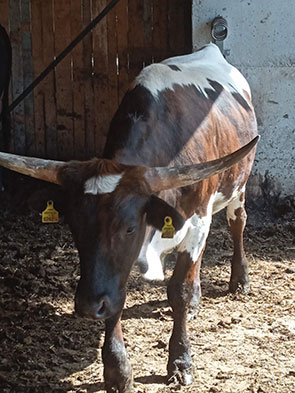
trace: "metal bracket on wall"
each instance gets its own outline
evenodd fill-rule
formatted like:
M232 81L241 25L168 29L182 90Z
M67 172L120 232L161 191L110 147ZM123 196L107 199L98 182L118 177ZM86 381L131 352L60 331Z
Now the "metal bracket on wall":
M228 34L228 24L226 19L221 16L218 16L213 19L211 26L211 35L213 39L215 44L218 46L221 52L224 56L229 54L224 51L223 42L226 38Z

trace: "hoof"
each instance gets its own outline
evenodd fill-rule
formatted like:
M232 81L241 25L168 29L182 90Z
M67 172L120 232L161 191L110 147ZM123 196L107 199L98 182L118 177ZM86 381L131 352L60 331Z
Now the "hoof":
M129 363L125 363L124 367L118 368L109 368L105 367L104 372L105 389L107 393L131 393L133 385L133 375L132 370Z
M168 383L178 383L185 386L193 383L194 377L193 367L190 355L186 354L186 355L172 361L168 362L167 370L168 378Z
M191 367L190 369L182 370L178 370L174 371L170 376L168 373L168 384L180 384L184 386L190 385L193 383L194 379L193 371Z
M229 284L229 290L231 293L235 293L238 289L239 288L240 288L242 293L244 294L248 294L250 291L250 286L249 282L245 282L241 281L231 280Z
M200 311L200 309L199 304L191 306L190 305L187 315L187 320L188 322L192 321L196 319Z
M105 381L105 389L107 393L131 393L132 391L133 383L133 379L132 377L128 378L129 379L118 381Z

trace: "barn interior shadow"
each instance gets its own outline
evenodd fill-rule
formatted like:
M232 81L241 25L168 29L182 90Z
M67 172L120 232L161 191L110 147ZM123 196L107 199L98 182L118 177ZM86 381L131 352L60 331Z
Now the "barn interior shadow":
M39 214L31 213L26 205L11 206L9 199L0 193L0 336L1 355L0 362L0 392L64 392L78 389L72 383L71 375L81 372L91 365L100 374L102 369L100 349L101 335L103 331L103 323L79 318L72 313L75 289L79 272L78 257L69 232L63 223L50 226L42 225ZM88 391L96 391L103 390L102 378L91 378L95 386L89 385Z
M65 392L76 388L70 381L70 375L78 373L97 361L99 356L98 351L103 325L92 321L84 321L72 314L59 314L56 308L42 300L35 303L29 301L10 310L5 310L1 314L1 323L2 327L1 340L2 357L1 362L1 377L0 381L3 391L16 392L28 391ZM103 382L95 384L96 392L99 388L103 389ZM101 363L96 366L101 368Z

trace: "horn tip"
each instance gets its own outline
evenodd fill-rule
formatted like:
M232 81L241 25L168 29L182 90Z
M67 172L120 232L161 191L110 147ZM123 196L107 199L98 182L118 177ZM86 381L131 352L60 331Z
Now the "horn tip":
M256 145L257 144L261 138L262 137L258 134L253 140L253 143L254 141Z

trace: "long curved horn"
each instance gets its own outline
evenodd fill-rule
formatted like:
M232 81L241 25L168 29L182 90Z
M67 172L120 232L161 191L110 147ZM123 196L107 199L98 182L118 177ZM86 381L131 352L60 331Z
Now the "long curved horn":
M260 137L258 135L249 143L238 150L224 157L211 161L186 166L176 167L162 167L148 168L144 175L152 193L154 193L169 189L187 186L205 179L228 169L246 156L256 145Z
M57 173L59 168L64 165L64 162L51 160L47 160L39 158L32 157L28 157L6 153L0 152L0 165L6 168L22 174L30 176L38 179L57 184L61 184L60 183L57 178Z

